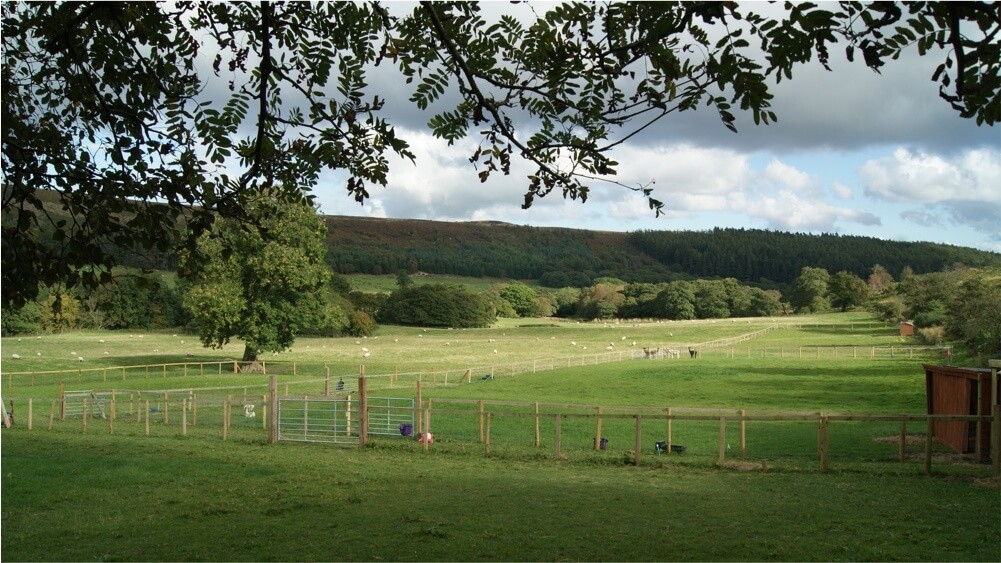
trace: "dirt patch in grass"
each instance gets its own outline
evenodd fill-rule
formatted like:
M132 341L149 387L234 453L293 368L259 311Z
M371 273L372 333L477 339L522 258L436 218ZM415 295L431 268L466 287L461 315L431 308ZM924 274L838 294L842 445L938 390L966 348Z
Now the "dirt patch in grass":
M767 462L732 461L724 461L721 467L740 471L768 471L768 467Z

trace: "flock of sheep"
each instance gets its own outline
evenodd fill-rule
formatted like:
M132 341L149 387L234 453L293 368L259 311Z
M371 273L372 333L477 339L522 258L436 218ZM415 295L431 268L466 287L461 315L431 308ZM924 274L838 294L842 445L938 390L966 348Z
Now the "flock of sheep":
M653 348L643 347L644 358L649 359L664 357L669 358L680 358L681 351L674 348ZM368 347L360 346L360 356L363 358L369 358L372 354ZM82 355L78 355L74 350L69 353L75 360L81 362L86 361ZM610 352L615 350L616 342L609 342L605 349ZM698 353L694 348L688 348L692 358L696 358ZM21 355L17 353L13 353L10 357L14 360L22 359ZM637 342L632 340L629 344L630 347L637 347ZM578 346L577 341L569 341L570 346ZM486 341L489 343L496 343L497 339L491 338ZM627 336L621 336L621 342L624 346ZM499 354L498 350L495 347L492 351L493 354ZM355 345L361 345L361 340L355 340ZM580 348L587 351L587 346L583 344ZM103 338L97 341L102 344L106 342ZM42 356L42 352L35 352L38 357ZM451 345L451 341L446 341L445 346ZM154 353L159 352L159 349L151 349ZM109 355L109 351L103 351L104 355ZM394 342L398 343L399 339L394 337ZM417 337L422 338L424 334L418 334ZM137 335L130 335L130 338L135 338ZM138 338L144 338L144 335L138 335ZM557 340L554 335L550 340ZM16 340L21 343L21 337ZM184 345L184 339L179 342ZM668 336L673 336L673 333L669 333ZM311 348L307 344L305 348ZM173 337L179 336L174 333ZM43 338L38 335L37 339ZM277 356L278 352L272 354ZM289 348L288 352L293 351ZM374 339L379 338L376 335ZM322 348L326 348L325 344Z

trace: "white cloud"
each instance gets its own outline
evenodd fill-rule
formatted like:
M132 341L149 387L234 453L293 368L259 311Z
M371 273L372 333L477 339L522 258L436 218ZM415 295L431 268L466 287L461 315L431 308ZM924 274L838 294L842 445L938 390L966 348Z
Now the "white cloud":
M905 148L897 148L891 157L871 160L862 165L859 173L864 183L867 195L894 201L908 201L920 203L932 203L950 201L977 201L1001 203L1001 152L993 149L978 149L966 151L953 158L919 152L913 152Z
M772 160L766 167L762 175L763 178L787 189L797 192L804 192L812 189L816 187L816 182L807 174L791 166L785 164L777 160Z
M852 199L854 194L854 190L850 187L840 182L834 182L831 188L834 195L839 199L844 200L848 200Z
M767 195L746 203L745 210L750 216L765 219L771 228L795 231L834 231L838 221L843 220L866 226L881 225L880 219L872 213L848 208L834 206L824 201L809 197L804 197L791 190L780 190L776 195Z

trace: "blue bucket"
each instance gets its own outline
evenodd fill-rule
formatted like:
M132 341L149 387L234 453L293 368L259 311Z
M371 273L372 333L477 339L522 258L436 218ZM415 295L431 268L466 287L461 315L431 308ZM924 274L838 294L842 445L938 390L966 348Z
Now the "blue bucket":
M402 436L407 437L411 436L413 432L413 425L408 423L404 423L399 425L399 431Z

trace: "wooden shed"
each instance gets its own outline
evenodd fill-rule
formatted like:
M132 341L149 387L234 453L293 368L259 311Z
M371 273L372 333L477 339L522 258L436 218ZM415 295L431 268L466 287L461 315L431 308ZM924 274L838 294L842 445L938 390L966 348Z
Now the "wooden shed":
M966 368L925 364L927 412L931 415L981 415L990 416L993 404L1001 403L1001 389L992 389L992 373L991 369ZM933 425L933 435L935 439L961 453L979 453L981 460L988 460L990 452L990 423L985 422L980 425L972 421L935 421ZM979 448L977 442L978 434L980 439Z
M911 321L899 322L899 336L910 336L914 335L915 329L915 324Z

